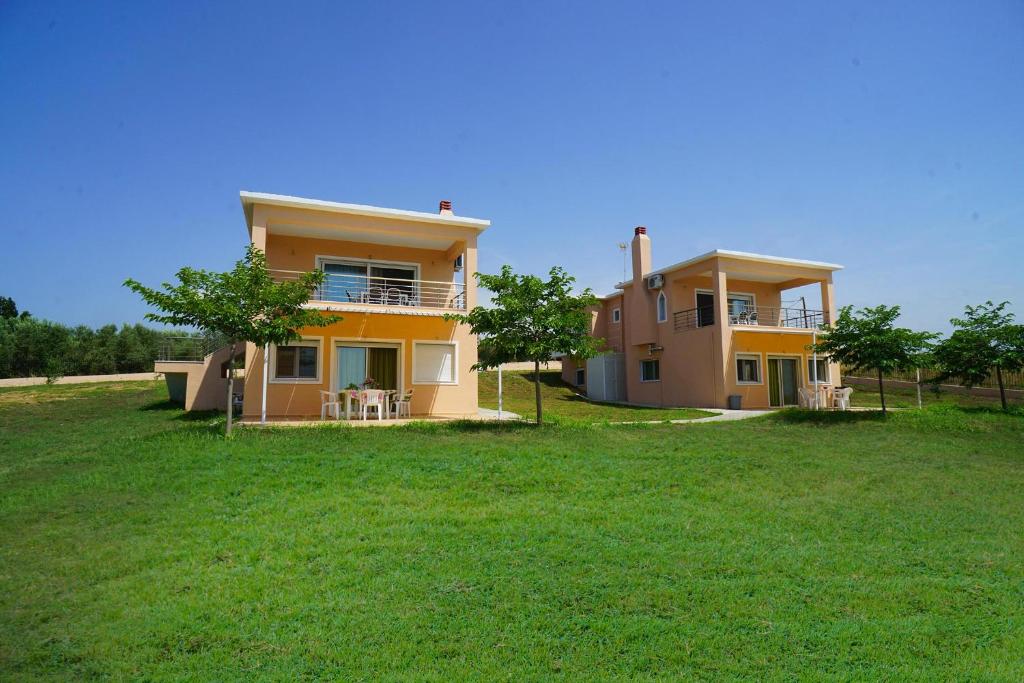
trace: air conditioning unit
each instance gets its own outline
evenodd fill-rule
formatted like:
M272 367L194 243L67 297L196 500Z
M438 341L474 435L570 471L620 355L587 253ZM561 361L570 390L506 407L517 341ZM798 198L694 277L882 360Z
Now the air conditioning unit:
M456 258L454 262L454 271L459 272L464 268L464 254L459 254Z
M648 277L647 280L647 285L648 289L660 289L664 287L664 274L656 274Z

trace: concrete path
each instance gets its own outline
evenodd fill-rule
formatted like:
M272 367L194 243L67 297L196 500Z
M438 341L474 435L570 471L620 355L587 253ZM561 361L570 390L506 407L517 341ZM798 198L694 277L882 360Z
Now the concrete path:
M663 424L667 423L674 424L705 423L712 422L741 420L757 417L771 413L771 410L740 410L718 409L703 409L716 414L710 417L667 420L631 421L609 423L618 425L639 424Z
M517 420L521 419L521 415L503 409L500 419L497 410L484 408L478 408L478 417L482 420L500 420L504 421L509 420Z

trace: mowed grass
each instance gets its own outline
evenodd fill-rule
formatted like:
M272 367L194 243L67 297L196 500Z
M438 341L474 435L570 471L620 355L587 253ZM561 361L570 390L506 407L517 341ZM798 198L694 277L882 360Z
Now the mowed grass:
M546 421L566 425L590 423L658 421L707 417L715 413L695 409L681 408L655 408L591 402L579 395L562 381L560 371L543 369L540 373L544 416ZM531 421L536 419L534 375L532 371L504 371L502 375L502 397L503 409L516 413ZM479 391L480 407L497 409L497 371L479 372Z
M921 387L921 400L923 406L951 406L1000 408L1001 404L998 396L987 396L974 393L961 393L942 388L936 390L932 385L926 384ZM896 387L886 386L885 391L886 406L892 408L918 408L916 387ZM881 402L877 384L871 385L853 385L854 392L851 398L854 406L870 407L875 408L880 407ZM1009 405L1022 405L1022 401L1011 394L1008 398Z
M0 393L0 679L408 680L651 679L1021 680L1024 676L1024 416L945 406L893 414L785 412L745 422L638 426L425 425L397 428L242 429L231 441L220 436L220 418L182 415L159 384L56 386Z

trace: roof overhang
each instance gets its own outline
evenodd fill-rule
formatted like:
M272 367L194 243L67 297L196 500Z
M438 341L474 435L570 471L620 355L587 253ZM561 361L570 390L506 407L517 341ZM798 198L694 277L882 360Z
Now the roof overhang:
M667 274L718 259L734 262L742 264L735 274L741 275L744 280L774 283L781 283L799 279L797 275L781 271L758 273L757 265L776 267L789 267L802 272L817 271L828 273L843 269L842 265L832 263L790 258L728 250L717 249L678 263L646 273L644 277L659 274ZM618 289L631 285L631 281L616 284Z

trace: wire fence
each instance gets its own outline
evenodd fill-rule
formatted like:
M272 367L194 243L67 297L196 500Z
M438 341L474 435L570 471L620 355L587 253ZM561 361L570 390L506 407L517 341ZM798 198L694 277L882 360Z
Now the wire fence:
M1004 371L1002 374L1004 387L1009 390L1024 390L1024 372L1010 372ZM918 378L916 369L902 372L884 373L882 379L889 380L916 383ZM877 380L877 375L866 372L843 372L843 377ZM985 381L974 386L984 388L998 388L998 382L994 371ZM920 369L920 378L923 383L927 384L939 374L935 371L928 369ZM941 383L945 385L960 386L956 381L949 379Z

